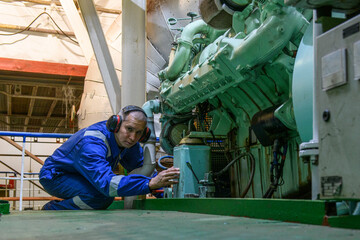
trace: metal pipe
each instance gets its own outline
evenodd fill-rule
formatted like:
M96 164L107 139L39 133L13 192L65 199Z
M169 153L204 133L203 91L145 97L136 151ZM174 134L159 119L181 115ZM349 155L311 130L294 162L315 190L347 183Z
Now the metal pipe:
M0 136L19 136L24 137L22 136L28 137L32 137L49 138L69 138L73 135L72 134L68 134L50 133L44 133L26 132L18 132L4 131L0 131Z
M17 174L21 174L20 173L10 166L5 163L1 161L0 162L2 164L13 171ZM42 187L31 180L30 179L30 183L31 183L39 188L44 191L46 190L43 188Z
M55 197L23 197L22 200L25 201L45 201L58 200L62 200L62 199ZM20 197L0 197L0 200L11 201L19 201L20 199Z
M23 136L23 143L22 154L21 169L20 186L20 196L19 211L22 211L23 192L23 188L24 172L24 167L25 151L25 146L26 138L27 137Z
M269 16L259 28L253 31L244 39L224 38L218 46L226 46L226 50L231 53L228 58L234 66L239 66L242 68L249 68L266 62L273 58L274 54L280 51L291 41L294 45L298 46L300 42L298 36L301 35L309 24L303 16L293 7L283 8L283 14L277 15ZM278 39L274 42L272 39ZM246 58L242 57L246 55Z
M313 36L314 56L314 60L315 66L314 66L313 99L313 136L311 142L315 143L319 143L319 137L318 128L319 124L318 113L318 97L317 89L320 89L321 80L317 79L316 69L320 69L321 66L316 66L318 53L317 52L318 45L317 44L317 37L323 33L322 28L322 24L317 22L318 18L317 17L317 11L313 9ZM318 156L312 156L310 160L311 168L311 172L312 194L312 200L317 200L321 189L320 182L320 178L318 162Z
M41 189L45 191L42 187L31 181L34 180L39 180L39 178L24 178L24 159L25 153L32 158L38 162L43 165L43 161L31 153L25 150L25 143L26 137L39 137L68 138L72 136L72 134L61 134L41 133L37 133L15 132L6 132L0 131L0 138L4 139L17 148L22 151L21 177L19 178L14 178L6 177L0 178L1 179L17 180L21 180L20 193L20 197L1 197L0 199L10 201L20 201L19 207L19 211L22 211L22 201L32 201L55 200L63 200L55 197L23 197L23 181L28 180L35 185ZM23 145L22 147L13 141L8 138L3 136L23 136ZM6 164L1 161L0 162L18 174L20 173L18 172ZM123 200L123 197L116 197L114 200L116 201Z
M26 151L25 149L26 137L49 137L58 138L56 137L63 138L68 138L72 136L71 134L60 134L40 133L36 133L16 132L12 132L0 131L0 137L7 141L14 146L22 150L21 172L20 182L21 180L20 186L19 211L22 211L23 193L24 170L25 153ZM22 148L17 144L11 140L3 136L22 136L23 138L23 144ZM43 165L45 163L40 159L39 159L34 155L33 154L33 159L34 159L38 162ZM26 152L30 157L30 153L32 155L30 152Z
M23 148L18 144L10 139L6 137L2 136L1 135L4 132L0 132L0 139L1 138L3 139L21 151L23 151ZM40 164L43 165L44 163L41 159L34 155L30 152L26 150L25 151L25 152L28 156L36 161ZM10 135L5 135L8 136Z
M7 180L21 180L21 176L20 178L16 177L17 178L13 177L0 177L0 179ZM39 180L39 178L23 178L23 180Z
M160 100L150 100L145 103L142 108L145 112L147 116L147 127L149 127L151 131L151 135L149 139L145 144L143 148L144 150L144 159L143 166L132 171L128 174L138 174L150 177L154 170L156 165L156 147L155 145L156 141L156 137L154 125L154 117L153 113L159 113L161 108L160 107ZM132 208L132 204L136 197L137 196L124 197L124 208L127 209Z
M154 113L159 113L161 108L161 104L159 100L157 99L155 100L150 100L143 104L142 108L145 112L147 116L147 127L151 130L151 134L149 140L149 142L154 142L156 141L156 137L154 125Z
M193 46L193 39L195 35L200 33L205 34L210 36L208 37L214 38L219 35L223 33L224 31L215 30L209 26L202 20L197 20L187 25L184 29L178 41L179 44L176 51L174 59L168 67L159 73L159 77L163 80L167 79L174 80L183 69L187 61L189 60L192 46Z

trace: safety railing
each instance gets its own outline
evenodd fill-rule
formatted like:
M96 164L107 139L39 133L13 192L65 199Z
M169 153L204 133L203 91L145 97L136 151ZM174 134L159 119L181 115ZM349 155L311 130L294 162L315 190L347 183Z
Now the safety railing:
M25 149L26 137L45 138L69 138L73 135L71 134L66 134L46 133L34 133L22 132L18 132L0 131L0 136L8 136L19 137L23 137L22 155L21 162L21 170L20 179L19 177L13 178L10 179L13 180L20 180L20 186L19 207L19 211L22 211L23 193L23 186L24 180L39 180L39 178L33 178L35 177L29 178L24 178L24 174L25 156ZM1 178L0 176L0 179L9 179L9 177L5 177Z

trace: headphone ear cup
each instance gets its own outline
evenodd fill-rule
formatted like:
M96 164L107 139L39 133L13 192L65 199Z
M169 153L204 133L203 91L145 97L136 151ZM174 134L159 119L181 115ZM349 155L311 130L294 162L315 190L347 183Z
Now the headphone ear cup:
M147 126L144 130L142 135L139 140L140 143L144 143L147 142L150 137L151 133L151 131Z
M107 121L106 125L107 129L111 132L117 133L118 132L121 125L122 120L121 117L122 116L116 115L112 115Z

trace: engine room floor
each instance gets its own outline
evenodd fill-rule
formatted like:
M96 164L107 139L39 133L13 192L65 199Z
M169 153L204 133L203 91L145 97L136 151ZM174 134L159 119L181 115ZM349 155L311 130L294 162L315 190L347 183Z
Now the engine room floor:
M344 229L269 220L253 219L241 217L223 216L207 214L188 213L173 211L135 210L105 210L101 211L13 211L9 214L0 216L0 239L115 239L248 239L304 239L308 240L315 239L340 239L344 240L353 239L359 239L360 230Z

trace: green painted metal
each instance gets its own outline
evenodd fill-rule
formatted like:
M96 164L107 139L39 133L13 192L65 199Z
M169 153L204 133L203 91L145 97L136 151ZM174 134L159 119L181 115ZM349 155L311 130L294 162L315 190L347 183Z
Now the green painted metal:
M288 100L278 108L275 110L274 114L286 127L290 129L295 130L297 129L294 115L293 108L292 100L291 98Z
M332 216L327 218L328 224L329 226L334 227L343 228L356 229L360 229L360 216Z
M180 168L180 174L179 183L174 185L173 189L174 197L183 198L190 194L193 195L200 195L199 188L200 185L198 181L203 180L206 173L210 173L210 147L202 145L181 145L174 148L174 167ZM194 174L191 170L189 165L190 164L192 169L194 170Z
M110 210L119 209L124 209L124 201L113 201L113 203L106 209Z
M0 214L9 214L10 212L10 206L9 202L4 200L0 200Z
M190 138L207 138L211 139L215 137L217 139L222 139L226 138L226 135L215 135L215 134L213 135L209 132L196 132L192 131L188 136Z
M202 20L198 20L192 23L191 23L185 27L180 37L177 41L178 45L173 62L164 70L159 73L160 79L167 79L174 80L178 75L184 68L186 64L186 62L190 59L191 49L193 47L193 43L195 35L200 34L204 34L208 36L207 42L211 42L215 40L218 36L224 32L219 30L214 29L209 26Z
M284 47L288 44L291 39L295 44L298 39L298 34L302 35L302 29L308 24L301 14L295 8L289 7L283 7L279 5L257 30L252 32L244 39L239 39L221 36L217 48L212 48L214 52L206 52L209 55L208 60L196 66L179 78L172 84L167 83L161 86L161 94L165 101L177 112L185 112L190 110L197 104L224 92L228 89L235 86L244 81L252 82L263 72L262 69L255 70L255 66L260 66L270 60L276 60L284 66L294 61L284 57L286 56L278 57ZM277 82L279 71L273 69L276 73L275 82ZM274 16L275 11L282 13ZM286 76L287 85L290 77ZM266 97L266 102L273 98ZM291 73L292 66L290 66Z
M198 43L193 40L193 47L194 56L185 60L192 63L191 67L187 70L179 72L173 80L163 75L160 91L164 104L163 132L169 132L171 121L179 121L175 116L185 116L192 113L194 109L204 103L210 105L207 115L213 118L207 135L202 138L213 139L212 133L216 136L229 136L224 142L228 156L229 161L241 152L248 151L254 155L256 160L255 174L252 187L245 197L261 198L269 185L270 177L270 166L272 159L272 147L262 147L252 136L250 144L251 124L253 115L270 107L281 106L275 114L290 130L287 134L287 139L289 146L285 164L283 177L285 182L273 196L277 198L287 197L300 189L306 189L310 182L310 168L308 164L304 164L298 156L299 132L297 127L296 110L293 104L294 89L292 81L297 50L303 35L309 23L301 10L286 6L279 0L274 1L254 1L242 10L233 14L233 28L210 43ZM232 197L238 197L248 182L251 170L247 161L242 161L233 165L230 170L232 189ZM168 153L172 153L168 139L164 139L162 146ZM312 127L310 122L306 122L302 124L303 129ZM313 90L309 88L300 90L304 95ZM190 126L192 120L184 121L184 125Z
M294 109L294 113L298 131L302 142L307 142L311 140L313 136L313 99L314 65L313 42L313 28L311 24L306 31L303 39L300 44L299 48L297 52L297 57L295 62L292 86L292 94Z
M251 2L250 0L231 0L231 2L232 2L239 5L244 6L245 4L245 6Z
M212 122L210 127L210 131L212 131L212 134L217 135L227 135L229 132L235 125L234 121L232 119L227 112L219 109L217 109L210 112L209 113L209 114L212 118Z
M245 32L246 33L249 34L249 33L260 25L258 20L257 22L257 20L259 17L259 15L253 15L254 7L254 4L250 4L242 11L236 11L233 15L233 28L236 33L240 33L239 37L237 38L242 38L246 36ZM254 16L251 17L253 18L249 18L250 14ZM251 26L250 27L250 28L247 27ZM255 18L253 17L256 16Z
M277 220L282 221L304 223L309 224L322 225L324 220L326 203L322 201L290 200L276 199L208 199L156 199L138 200L134 201L134 209L150 210L173 211L210 214L232 216L240 216L254 218Z
M133 210L121 210L73 211L31 211L15 212L1 217L0 228L0 236L1 240L14 239L39 239L43 240L52 239L163 239L235 239L258 240L284 239L313 240L323 239L330 240L345 240L358 239L360 231L356 230L333 228L321 226L267 220L238 217L168 211Z

